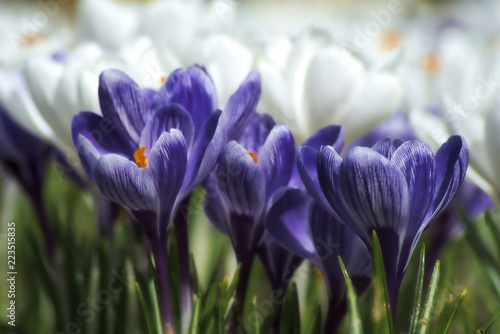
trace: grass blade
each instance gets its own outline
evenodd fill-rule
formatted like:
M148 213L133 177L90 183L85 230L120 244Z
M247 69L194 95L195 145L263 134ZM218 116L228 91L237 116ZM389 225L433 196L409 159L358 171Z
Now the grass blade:
M499 308L487 319L481 328L480 327L477 331L478 334L482 334L487 332L487 331L500 315L500 308Z
M364 334L361 318L356 290L354 288L351 280L340 256L339 257L339 261L346 283L347 289L348 311L349 315L350 331L351 334Z
M197 298L195 302L193 307L193 311L190 323L189 330L189 334L198 334L199 332L198 328L199 318L200 312L201 302L199 298Z
M420 314L423 286L425 270L425 246L423 243L420 255L420 261L417 276L417 284L415 292L414 304L414 308L413 312L411 316L409 334L415 334Z
M425 303L422 316L419 319L416 333L421 334L427 333L430 327L430 323L432 319L437 298L438 294L438 289L440 274L440 263L438 259L435 265L431 279L428 289Z
M489 210L486 210L484 216L484 217L486 224L490 231L492 236L493 236L495 243L497 247L497 255L499 259L500 257L500 234L497 228Z
M149 308L142 291L137 281L134 284L136 289L139 301L143 309L149 334L154 334L153 327L151 323L151 316Z
M464 299L466 294L467 294L467 290L464 290L455 300L452 305L450 301L450 306L446 313L442 311L439 315L438 321L434 333L445 334L450 330L451 324L456 313L458 308ZM445 307L449 304L446 302Z
M259 318L258 313L259 315L257 304L257 299L256 295L253 299L252 304L252 312L253 310L252 323L253 333L255 334L259 334L260 332L260 327Z
M379 241L375 231L373 231L372 238L372 254L374 279L374 289L380 292L382 296L384 309L383 316L386 319L383 319L383 327L385 327L384 332L388 332L390 334L394 333L392 316L391 311L386 278L385 273L385 269L383 260L382 253Z

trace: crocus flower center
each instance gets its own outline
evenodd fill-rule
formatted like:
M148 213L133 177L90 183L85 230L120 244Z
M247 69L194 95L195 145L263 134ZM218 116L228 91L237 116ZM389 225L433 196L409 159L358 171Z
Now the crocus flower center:
M165 82L166 78L165 76L161 76L160 78L160 82L163 83Z
M247 151L250 156L251 156L255 163L259 162L258 161L258 158L256 153L248 151Z
M438 56L434 53L429 53L424 57L423 62L423 66L426 71L430 74L434 74L439 70L440 64L440 60Z
M382 51L386 51L387 52L392 50L399 46L401 43L401 38L400 34L396 31L391 29L388 29L383 31L380 42L380 47Z
M138 167L141 168L143 168L147 166L146 158L148 158L148 156L145 156L144 153L148 146L144 147L145 146L140 146L139 149L134 152L134 158Z

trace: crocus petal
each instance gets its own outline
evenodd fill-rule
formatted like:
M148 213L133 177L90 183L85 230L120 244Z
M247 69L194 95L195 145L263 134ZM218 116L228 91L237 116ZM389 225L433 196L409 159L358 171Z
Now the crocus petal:
M354 223L352 227L357 234L357 229L366 231L361 236L365 242L369 240L371 230L389 229L397 232L398 235L404 235L408 224L409 214L409 196L407 182L402 172L391 164L389 160L369 148L357 147L348 154L340 166L339 175L340 193L346 208Z
M182 132L188 149L190 148L193 140L193 132L194 132L192 119L186 110L181 105L175 104L170 104L159 109L150 119L147 123L142 132L140 140L140 144L141 146L152 148L162 133L171 131L169 129L176 129Z
M269 134L273 128L276 124L275 120L271 115L267 114L263 114L255 113L252 119L246 127L244 131L238 140L238 143L244 147L248 151L255 153L258 155L261 149L264 145Z
M343 292L344 284L339 284L342 280L343 276L338 261L338 256L341 256L351 277L363 277L370 278L371 266L370 255L366 247L354 232L347 226L323 209L319 203L313 202L310 207L309 212L309 227L315 249L316 255L315 260L321 268L327 279L328 288L331 294L336 298L340 298ZM357 286L359 294L367 287L367 283L362 286Z
M93 172L95 165L99 159L103 155L96 147L88 138L83 135L79 135L76 140L75 147L77 151L83 166L85 170L91 179L95 181L93 176Z
M95 182L101 191L110 199L130 209L139 211L143 210L152 211L156 210L158 202L158 196L153 179L148 169L140 168L133 162L123 157L113 154L109 154L99 158L94 167L93 174Z
M208 175L213 171L223 151L227 141L226 134L222 129L218 129L218 124L221 113L220 109L212 113L197 135L190 153L189 158L186 175L182 190L182 197L192 192L192 190L203 182Z
M233 140L238 138L241 134L254 113L261 94L261 79L258 72L252 71L247 76L235 93L231 95L225 107L220 120L220 126L224 128L227 132L228 140Z
M294 253L304 258L314 259L315 250L312 238L309 232L308 219L308 210L310 199L308 195L301 189L285 187L278 190L273 197L265 221L265 226L269 234L279 243L284 247Z
M323 128L319 130L313 135L305 140L300 146L307 146L315 149L319 151L321 147L327 145L331 146L339 153L341 152L344 142L345 132L342 126L336 125L331 125Z
M351 220L347 210L344 205L340 192L340 186L339 175L340 167L342 163L342 159L336 151L330 146L325 146L320 151L317 157L317 172L318 182L326 199L329 204L326 210L333 214L336 218L349 224ZM351 226L355 231L363 236L366 232L360 229L355 226Z
M279 188L288 184L293 168L295 160L295 145L293 136L289 128L285 125L280 125L273 128L267 139L265 144L260 153L258 164L265 178L266 186L266 198L268 198Z
M129 159L133 157L133 152L137 149L127 136L119 131L111 121L92 112L87 111L83 111L74 116L72 123L72 135L74 146L78 149L80 135L84 136L95 148L101 155L113 153L124 156Z
M304 185L313 198L317 201L327 210L331 213L335 215L324 194L319 182L317 170L318 151L312 148L308 147L299 147L297 157L297 165L298 171Z
M461 136L451 136L440 148L436 154L435 160L436 168L436 186L434 195L433 204L429 211L424 223L421 228L422 231L429 222L439 214L447 205L451 201L464 179L467 169L469 157L467 144ZM432 207L432 215L430 213Z
M217 107L217 96L213 82L205 71L201 68L197 66L193 66L186 69L178 69L171 73L167 80L158 92L153 103L153 109L156 110L167 104L176 103L184 107L191 115L193 122L195 133L199 130L210 115Z
M401 139L384 138L380 140L372 147L372 149L388 159L392 159L391 158L394 153L398 148L400 146L404 143Z
M227 199L224 194L224 193L220 191L217 185L217 179L213 173L204 183L204 187L206 191L206 194L204 202L204 210L210 222L218 229L225 234L229 234L229 221L230 223L229 213L230 211L228 206Z
M148 163L158 194L160 202L160 208L158 232L161 236L165 232L170 223L177 204L176 201L184 179L187 163L187 153L185 140L181 132L177 129L173 129L169 132L165 132L160 136L150 152Z
M217 168L217 177L219 186L226 194L233 207L234 211L239 215L259 215L264 206L266 184L262 173L246 150L240 145L232 140L227 146Z
M342 126L333 125L322 128L313 135L300 144L299 147L309 147L319 151L322 146L331 145L337 152L341 152L343 146L345 134ZM289 185L296 187L302 187L304 183L300 180L300 176L297 165L295 163L290 180Z
M99 97L101 109L104 117L110 120L121 131L128 134L134 142L138 143L142 131L147 120L146 109L147 100L144 92L131 78L121 71L115 70L106 70L99 76Z
M407 182L411 205L410 204L409 223L407 234L408 236L413 238L427 212L434 193L435 177L434 154L428 145L424 143L416 141L407 141L398 148L392 157L391 163L399 168L405 176Z

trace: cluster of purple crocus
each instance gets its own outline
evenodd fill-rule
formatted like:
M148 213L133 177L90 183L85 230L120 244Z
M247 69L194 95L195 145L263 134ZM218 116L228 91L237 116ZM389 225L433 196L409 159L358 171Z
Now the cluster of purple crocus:
M74 117L72 126L73 140L85 170L105 196L126 208L146 237L155 263L160 310L164 325L172 325L172 310L168 279L167 238L172 224L183 223L178 211L180 204L187 202L195 187L202 186L206 189L205 212L211 222L230 238L241 269L236 295L236 307L242 307L254 258L262 261L274 289L285 289L293 271L305 258L315 264L323 274L329 295L329 308L324 326L326 333L334 330L346 312L346 288L338 260L340 255L359 295L366 290L371 280L371 233L375 230L380 240L388 283L391 307L395 310L399 288L411 256L424 229L451 201L464 179L468 163L467 145L461 137L453 136L434 154L426 144L418 141L383 138L371 147L355 146L343 153L344 132L342 126L328 125L297 146L288 126L276 122L271 116L255 112L261 93L260 75L251 71L223 108L219 109L215 87L210 77L201 66L173 71L158 91L142 88L123 72L108 69L100 77L98 90L102 116L90 111L82 111ZM182 309L188 313L192 302L187 256L180 254ZM100 127L104 119L111 130L95 138L94 131ZM181 243L179 253L187 252L187 236L177 235Z

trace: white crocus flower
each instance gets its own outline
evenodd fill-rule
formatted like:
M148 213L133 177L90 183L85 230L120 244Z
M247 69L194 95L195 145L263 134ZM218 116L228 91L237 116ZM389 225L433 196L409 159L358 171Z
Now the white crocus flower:
M263 101L260 106L262 111L269 111L292 128L299 142L327 124L342 124L345 128L347 141L351 141L370 130L393 113L400 105L402 98L402 87L397 77L386 71L386 66L375 65L372 70L344 48L332 44L324 33L316 31L311 34L302 35L287 55L284 68L268 57L258 61L257 68L262 72L263 90Z
M240 84L252 69L253 59L253 54L244 44L226 34L214 34L207 37L200 38L194 42L190 50L190 55L188 58L189 65L195 63L204 66L214 82L217 89L218 97L221 104L225 104L232 93L237 90Z
M448 38L442 38L436 49L439 59L438 68L434 76L430 76L426 85L431 86L435 92L417 105L410 106L410 121L419 137L437 147L445 141L451 134L458 134L464 137L469 147L470 162L467 177L490 195L496 201L500 201L500 181L496 172L500 167L497 163L495 148L500 147L497 135L499 125L498 116L500 109L496 104L500 95L500 61L498 61L498 51L479 42L468 36L465 31L461 32L453 30L443 33Z
M15 120L29 131L43 138L55 141L56 137L52 130L40 113L27 87L25 75L21 71L9 69L0 68L0 80L3 84L0 85L0 101Z
M162 47L167 46L181 59L185 57L197 31L197 27L199 26L201 17L201 8L198 3L187 1L173 0L171 1L158 1L144 5L140 26L140 33L149 37L153 40L155 44Z
M140 25L142 9L141 5L137 3L131 3L119 2L112 0L82 0L79 5L78 11L79 31L81 43L90 42L98 43L102 47L111 50L117 50L123 45L130 41L138 33Z
M61 5L55 2L52 4L21 1L11 1L9 2L2 2L0 13L0 66L20 69L28 57L37 56L43 56L66 48L70 43L73 38L73 27L68 16L69 10L69 6Z

